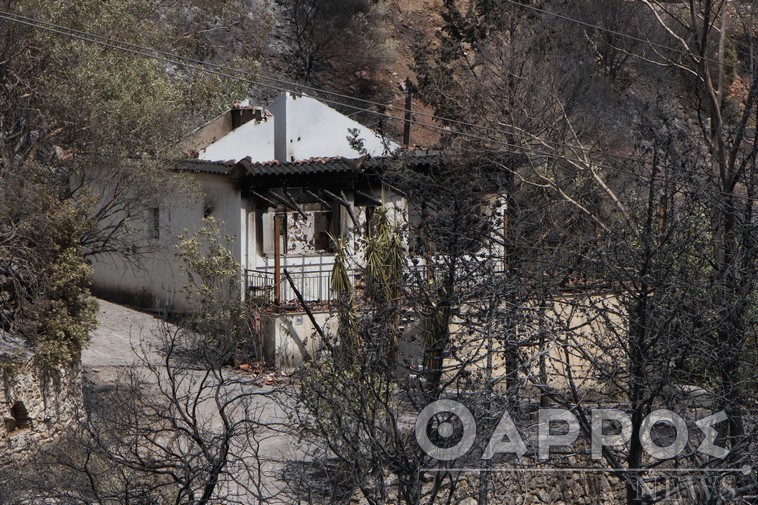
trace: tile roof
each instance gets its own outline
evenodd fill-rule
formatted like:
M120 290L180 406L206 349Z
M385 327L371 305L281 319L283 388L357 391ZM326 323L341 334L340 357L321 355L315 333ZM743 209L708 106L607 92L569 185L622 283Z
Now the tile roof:
M225 161L214 161L194 159L195 160L185 160L181 161L177 169L181 171L197 173L205 173L221 175L228 175L235 164L234 160Z
M388 157L360 158L352 159L341 157L321 157L295 161L280 161L276 160L261 162L253 162L248 156L237 162L233 160L224 161L192 160L181 161L177 170L186 172L222 175L246 175L250 177L289 176L360 173L366 170L373 171L382 169L388 163L392 163L395 158ZM437 151L411 151L403 155L412 166L436 165L447 160L447 156Z
M299 175L335 174L342 173L355 173L360 171L362 159L350 159L339 157L329 157L327 158L314 158L303 160L288 162L282 162L277 160L264 162L251 162L250 158L244 158L237 164L245 169L248 175L253 176L276 176Z

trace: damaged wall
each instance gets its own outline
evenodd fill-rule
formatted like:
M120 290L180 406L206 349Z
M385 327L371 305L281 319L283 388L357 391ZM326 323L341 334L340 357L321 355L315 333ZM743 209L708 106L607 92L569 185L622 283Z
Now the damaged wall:
M76 421L82 405L82 376L79 364L59 368L52 370L43 369L36 365L32 352L21 339L11 337L0 330L0 349L3 359L0 365L0 373L2 384L0 391L0 408L3 418L3 424L0 428L0 466L17 463L34 454L40 446L54 440Z
M294 211L289 211L283 214L283 227L280 239L280 250L283 255L317 255L334 252L334 246L330 236L334 237L349 233L349 229L343 221L341 209L336 206L331 209L323 209L320 204L301 205L304 216ZM263 242L262 253L267 256L274 256L274 217L277 213L272 209L262 215L262 236Z

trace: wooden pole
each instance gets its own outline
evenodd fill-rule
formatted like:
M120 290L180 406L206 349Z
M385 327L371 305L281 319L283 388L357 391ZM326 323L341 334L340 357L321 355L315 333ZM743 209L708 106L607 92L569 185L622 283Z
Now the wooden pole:
M411 123L412 117L412 84L409 78L405 80L405 91L406 95L405 100L403 145L407 148L410 146Z
M281 246L280 242L281 238L281 217L278 212L274 217L274 246L275 290L275 302L277 306L281 305Z

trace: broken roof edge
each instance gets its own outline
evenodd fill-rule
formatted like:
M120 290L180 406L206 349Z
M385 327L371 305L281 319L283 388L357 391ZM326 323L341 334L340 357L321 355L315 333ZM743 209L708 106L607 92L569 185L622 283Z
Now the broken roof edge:
M284 109L289 100L294 102L304 98L315 102L355 124L356 128L364 129L372 134L375 138L395 150L404 148L389 137L339 111L333 104L318 97L309 95L307 93L286 90L281 93L266 105L250 105L249 98L234 101L232 106L217 116L209 120L186 135L180 143L181 151L192 158L198 159L201 153L226 136L242 127L253 119L258 123L266 122L271 118L276 118L272 111L277 108L280 102L285 101ZM234 112L250 111L261 112L239 122L234 120Z
M347 158L339 156L331 157L315 157L303 160L289 161L274 160L263 162L253 162L250 157L245 157L236 164L243 168L248 176L279 176L302 175L332 174L341 173L360 173L365 157L353 158Z
M259 123L268 121L273 115L267 106L254 106L249 104L249 99L234 101L231 107L194 129L181 140L180 144L182 152L193 158L198 158L201 152L231 133L252 121ZM243 112L252 112L252 114L243 117Z
M303 160L289 161L272 160L261 162L255 162L248 156L240 160L212 161L195 159L179 161L176 170L181 172L200 173L228 176L277 176L359 172L365 169L375 170L384 167L388 164L406 159L413 166L429 166L449 161L450 156L443 151L421 150L406 150L390 156L370 156L366 155L354 158L347 158L342 156L322 157L315 157Z
M217 175L231 175L233 168L238 163L234 160L218 161L213 161L197 159L187 159L183 160L178 160L175 170L180 172L203 173Z

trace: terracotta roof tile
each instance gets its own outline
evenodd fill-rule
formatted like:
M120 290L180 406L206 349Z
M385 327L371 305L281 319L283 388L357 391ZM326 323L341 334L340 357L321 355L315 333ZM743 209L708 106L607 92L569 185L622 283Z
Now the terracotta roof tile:
M362 159L348 159L340 157L332 157L330 158L322 157L288 162L282 162L277 160L265 162L253 162L248 158L241 159L239 164L246 169L248 175L255 176L274 176L327 174L359 172Z
M392 158L381 157L371 158L364 157L353 159L341 157L317 157L304 160L292 161L282 161L276 160L261 162L253 162L248 156L237 162L232 160L224 161L190 160L182 161L179 165L178 170L187 172L223 175L231 175L233 171L239 175L245 175L253 177L315 175L324 174L339 174L358 173L366 169L372 170L381 169L386 163L391 162ZM410 152L405 154L409 162L414 166L435 165L447 159L445 155L437 151Z
M221 175L228 175L235 164L235 161L231 160L225 161L214 161L193 159L195 160L183 160L179 165L177 169L180 171L196 173L205 173Z

